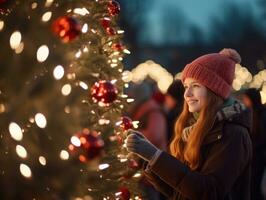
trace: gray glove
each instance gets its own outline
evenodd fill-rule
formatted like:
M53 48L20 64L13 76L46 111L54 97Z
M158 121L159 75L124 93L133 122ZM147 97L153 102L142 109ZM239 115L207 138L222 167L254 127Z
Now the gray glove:
M157 147L156 147L145 138L141 133L136 131L131 130L128 132L130 132L126 139L126 146L128 151L136 154L142 158L147 161L150 161L158 149Z

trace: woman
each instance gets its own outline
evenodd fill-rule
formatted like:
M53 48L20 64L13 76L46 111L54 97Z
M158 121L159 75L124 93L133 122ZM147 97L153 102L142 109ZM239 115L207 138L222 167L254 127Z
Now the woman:
M235 50L229 49L224 49L220 53L208 54L198 58L186 66L182 74L182 79L185 89L183 110L176 123L175 136L170 145L170 154L169 154L158 149L153 145L140 133L132 130L126 140L127 149L147 161L145 168L145 174L158 190L162 192L171 199L176 200L186 199L193 200L250 200L250 186L252 147L249 135L250 127L250 115L244 105L230 98L231 86L234 76L235 64L240 62L241 58Z

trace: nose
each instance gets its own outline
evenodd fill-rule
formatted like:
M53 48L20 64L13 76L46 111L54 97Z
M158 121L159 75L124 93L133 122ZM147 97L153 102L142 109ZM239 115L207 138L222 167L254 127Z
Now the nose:
M184 94L184 98L189 97L191 97L192 96L191 87L187 87L185 90Z

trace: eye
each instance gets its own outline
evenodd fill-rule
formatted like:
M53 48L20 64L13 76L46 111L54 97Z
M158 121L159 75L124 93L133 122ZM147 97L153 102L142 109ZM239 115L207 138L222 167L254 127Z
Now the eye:
M193 84L192 86L193 88L197 88L201 86L198 84Z
M188 86L184 85L184 88L185 90L188 89Z

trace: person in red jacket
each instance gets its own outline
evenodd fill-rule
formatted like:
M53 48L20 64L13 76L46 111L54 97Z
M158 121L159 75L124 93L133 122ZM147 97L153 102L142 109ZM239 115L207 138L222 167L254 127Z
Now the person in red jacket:
M170 152L168 153L159 149L153 145L139 132L131 130L126 140L126 144L128 151L134 153L146 161L144 173L156 189L164 193L169 199L178 200L250 200L250 186L252 151L252 146L249 134L251 126L251 118L250 111L241 103L230 97L231 87L233 81L236 63L240 63L241 59L240 55L233 49L223 49L222 52L203 55L187 65L182 72L182 81L185 87L184 98L184 105L183 110L176 123L175 130L175 135L170 145Z

